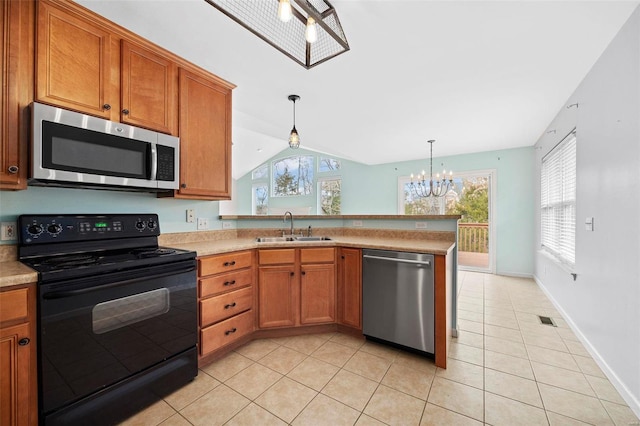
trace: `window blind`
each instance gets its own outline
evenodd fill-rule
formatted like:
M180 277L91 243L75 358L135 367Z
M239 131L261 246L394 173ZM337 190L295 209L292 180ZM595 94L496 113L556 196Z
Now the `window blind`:
M542 159L541 182L541 242L542 248L556 258L562 263L568 265L572 269L575 264L575 238L576 216L576 131L574 130L567 136Z

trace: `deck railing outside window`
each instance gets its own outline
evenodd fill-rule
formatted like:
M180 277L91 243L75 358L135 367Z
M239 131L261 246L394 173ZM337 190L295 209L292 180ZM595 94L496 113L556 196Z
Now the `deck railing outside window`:
M458 251L462 252L488 253L489 244L488 225L487 223L459 223L458 228L459 228L458 243Z

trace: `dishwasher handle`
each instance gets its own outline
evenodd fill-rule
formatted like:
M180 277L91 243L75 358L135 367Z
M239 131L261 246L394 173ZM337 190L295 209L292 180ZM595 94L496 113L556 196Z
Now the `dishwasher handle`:
M431 266L431 262L427 260L423 261L407 259L403 259L387 257L376 256L364 254L363 257L364 258L394 262L399 263L405 263L414 264L418 265Z

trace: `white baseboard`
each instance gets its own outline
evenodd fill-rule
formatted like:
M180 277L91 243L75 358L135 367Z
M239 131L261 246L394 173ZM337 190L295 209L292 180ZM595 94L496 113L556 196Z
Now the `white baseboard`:
M637 397L633 395L589 341L583 334L570 316L564 310L561 305L557 302L538 277L534 275L533 278L536 283L542 290L555 307L561 314L571 329L578 338L609 380L629 406L636 416L640 417L640 402Z
M515 272L503 271L496 274L497 275L498 275L521 278L529 278L533 279L534 275L530 273L523 273Z

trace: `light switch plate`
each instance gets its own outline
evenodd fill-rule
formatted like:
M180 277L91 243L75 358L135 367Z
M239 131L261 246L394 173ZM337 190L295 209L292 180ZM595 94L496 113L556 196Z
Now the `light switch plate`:
M200 230L205 230L209 229L209 223L208 218L198 218L197 221L197 229Z
M222 224L222 229L232 229L232 223L228 221L223 221Z
M356 227L362 227L363 225L362 221L360 220L353 220L353 226Z
M195 214L194 209L187 209L186 212L186 222L189 223L194 223L195 221Z
M427 222L415 222L415 228L418 229L427 229Z

